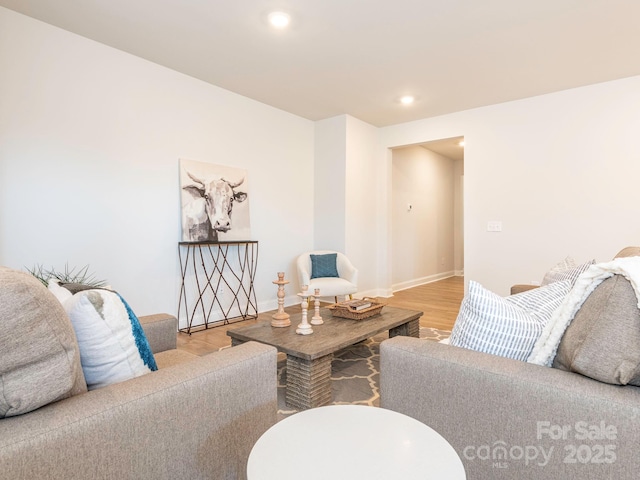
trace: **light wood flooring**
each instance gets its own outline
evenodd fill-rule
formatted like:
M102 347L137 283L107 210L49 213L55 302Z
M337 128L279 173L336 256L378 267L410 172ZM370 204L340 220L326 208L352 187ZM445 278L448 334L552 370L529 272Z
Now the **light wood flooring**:
M379 299L388 305L415 310L419 310L425 312L420 321L420 326L447 330L451 330L456 319L464 293L464 277L451 277L442 280L395 292L392 298Z
M464 293L464 277L451 277L446 279L396 292L391 298L380 298L379 300L388 305L415 310L423 311L424 315L420 319L420 326L447 330L451 330L457 316ZM178 348L197 355L204 355L230 345L230 338L226 334L227 330L254 323L256 320L248 320L194 332L190 335L178 332L177 342Z

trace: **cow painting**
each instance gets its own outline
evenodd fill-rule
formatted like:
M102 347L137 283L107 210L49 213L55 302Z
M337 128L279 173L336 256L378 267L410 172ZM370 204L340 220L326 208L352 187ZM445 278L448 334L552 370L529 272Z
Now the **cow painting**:
M222 177L212 165L204 164L212 169L208 173L205 168L201 166L196 173L187 165L183 165L182 186L183 195L182 216L183 240L192 242L219 241L223 239L239 239L238 237L229 235L235 228L235 222L232 221L234 204L245 202L248 196L247 192L238 189L245 181L245 175L243 171L235 172L228 172ZM240 228L237 230L246 230L248 228ZM243 231L240 235L247 236ZM228 178L234 178L233 182Z

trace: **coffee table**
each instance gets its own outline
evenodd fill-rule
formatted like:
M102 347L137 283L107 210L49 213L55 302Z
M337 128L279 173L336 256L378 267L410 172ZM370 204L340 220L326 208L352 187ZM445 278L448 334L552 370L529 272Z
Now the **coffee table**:
M463 480L467 478L461 459L448 441L430 427L406 415L378 407L350 405L332 405L304 411L281 420L264 433L255 444L248 458L247 469L247 480L273 480L382 479L423 480L430 479Z
M398 335L419 337L419 319L424 312L385 306L380 314L361 320L333 317L330 310L326 308L319 309L325 324L313 326L313 333L309 335L299 335L294 332L301 319L301 310L299 306L285 308L290 315L291 327L272 327L270 323L273 312L266 312L258 315L257 323L251 325L228 330L226 334L231 337L233 346L249 341L255 341L273 346L286 354L287 381L286 392L286 404L300 410L317 407L329 404L332 398L331 385L331 364L334 352L367 339L381 332L388 331L390 337Z

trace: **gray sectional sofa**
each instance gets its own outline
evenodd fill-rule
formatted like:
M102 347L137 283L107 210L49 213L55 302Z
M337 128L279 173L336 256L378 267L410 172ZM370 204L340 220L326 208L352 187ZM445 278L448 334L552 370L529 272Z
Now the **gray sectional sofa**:
M157 371L99 389L72 394L26 413L0 418L0 478L16 480L55 479L241 479L246 477L246 464L251 448L260 436L277 421L276 363L277 353L274 348L251 342L199 358L176 349L177 320L171 315L153 315L140 320L159 367ZM30 333L28 321L21 319L23 329L13 324L19 305L11 305L12 294L6 294L9 282L14 292L35 287L25 276L3 269L0 273L0 321L3 325L0 342L22 341ZM46 288L42 287L28 304L19 307L48 311L54 309ZM11 382L11 359L4 358L0 373L3 386ZM0 408L12 403L20 409L20 403L6 391L0 397ZM27 376L22 373L16 388L26 387ZM27 348L36 356L36 345Z
M565 332L552 367L542 366L452 346L405 337L396 337L381 343L381 406L410 416L432 427L447 439L458 452L470 480L555 479L613 479L620 480L640 478L640 323L640 312L635 294L628 280L620 275L615 275L600 284L588 297ZM618 256L638 255L640 248L626 248Z

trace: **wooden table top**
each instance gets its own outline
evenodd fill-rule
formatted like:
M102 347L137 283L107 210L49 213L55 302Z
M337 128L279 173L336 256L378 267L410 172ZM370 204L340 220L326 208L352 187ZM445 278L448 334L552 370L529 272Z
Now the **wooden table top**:
M255 341L273 346L280 351L290 355L308 360L313 360L332 353L383 332L420 318L423 312L388 306L383 307L380 314L361 320L355 320L332 316L331 311L327 308L321 308L320 313L325 323L321 325L312 325L313 333L309 335L301 335L294 333L301 320L302 315L300 306L285 307L286 312L290 314L291 325L287 327L272 327L270 322L275 311L260 313L256 324L227 330L227 335L236 340L244 342L249 341ZM311 308L308 313L308 322L314 313Z

